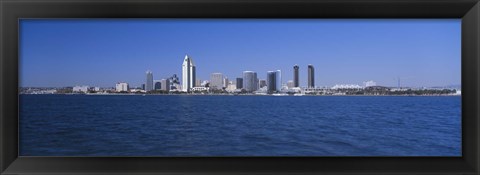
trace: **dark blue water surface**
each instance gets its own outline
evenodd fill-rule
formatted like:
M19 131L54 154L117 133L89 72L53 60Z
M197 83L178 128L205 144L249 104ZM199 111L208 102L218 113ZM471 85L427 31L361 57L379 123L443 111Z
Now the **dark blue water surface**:
M194 96L173 95L169 96L105 95L92 96L87 95L20 95L20 156L27 156L461 156L461 96L440 97L356 96Z

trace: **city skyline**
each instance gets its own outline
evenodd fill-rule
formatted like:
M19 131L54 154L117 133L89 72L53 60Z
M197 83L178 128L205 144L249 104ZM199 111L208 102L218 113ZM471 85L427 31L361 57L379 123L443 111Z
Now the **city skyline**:
M460 43L459 20L305 20L155 20L78 20L21 20L21 40L20 79L21 86L52 87L83 85L90 85L104 87L112 87L117 82L128 82L133 88L145 82L145 70L151 70L155 75L154 80L166 79L174 74L182 76L181 57L187 54L192 55L198 68L196 79L209 80L212 73L219 72L232 80L243 77L243 71L248 70L255 71L259 79L266 79L268 70L282 70L282 84L293 79L293 65L299 65L299 83L301 87L307 86L307 65L312 64L315 68L314 81L316 86L332 86L336 84L360 84L365 81L374 80L380 85L396 87L398 79L402 79L402 86L437 86L460 85ZM166 34L169 27L195 25L202 30L191 31L192 43L187 40L178 41L177 46L184 41L185 47L159 53L155 48L161 50L168 47L161 45L157 46L146 38L126 37L141 44L134 49L120 50L130 56L133 52L137 55L148 54L134 58L113 58L121 53L112 52L109 46L102 45L108 52L99 51L100 45L95 42L110 43L107 38L122 40L119 36L126 33L124 23L130 23L134 26L160 27ZM368 28L379 33L382 37L368 39L390 44L381 48L374 42L364 40L372 43L370 47L353 48L362 45L361 40L373 35L372 31L345 41L345 36L328 40L337 47L326 46L322 43L327 49L320 47L315 49L308 40L320 39L314 35L291 32L306 29L311 34L316 29L330 34L334 28L344 29L339 34L353 35L351 33L362 34L358 31L345 31L346 26L350 27L355 26L366 32ZM253 25L260 27L250 31L256 31L258 36L267 32L266 28L280 26L284 28L275 28L276 32L265 37L273 41L279 41L278 37L284 37L281 44L262 44L257 53L248 45L230 44L241 39L232 35L233 27L229 25L236 26L242 36L252 37L257 35L245 34L246 27ZM207 51L198 51L206 45L198 45L198 38L206 38L207 29L216 29L224 36L232 36L233 41L220 39L219 33L210 38L212 46L219 46L213 41L219 41L227 46L213 53L207 45ZM410 35L414 34L412 30L420 32L409 39L418 40L405 43L400 37L406 34L388 30L395 27L404 27ZM402 45L423 43L420 48L407 47L394 49L390 57L377 58L387 53L381 49L392 51L392 47L397 47L399 40L403 41ZM99 35L98 39L88 38L82 41L70 40L72 32L91 37ZM61 59L75 57L75 53L87 55L100 60L93 62L89 59ZM342 47L337 44L342 43L352 48L348 51L353 53L338 52ZM87 53L69 52L67 51L83 49L98 51ZM105 60L110 63L107 67L96 68L100 65L104 66L102 56L111 58ZM57 39L49 29L53 27L60 32ZM59 52L53 48L63 43L61 49L67 49ZM292 46L291 50L276 49L271 47L283 48L287 46ZM320 56L325 52L331 52L332 47L335 54ZM398 57L411 54L413 58L405 57L404 61ZM244 43L260 46L259 44L244 40ZM227 51L235 51L236 54L224 55ZM286 41L295 42L298 47L294 47ZM118 49L126 45L111 45ZM115 67L124 67L114 73ZM302 55L294 56L301 51L306 52ZM213 28L203 23L212 25L221 29ZM248 50L244 55L239 53L243 50ZM432 27L437 30L427 33ZM116 30L112 26L123 26ZM376 49L383 54L376 55ZM289 32L294 36L285 37ZM59 36L69 35L66 39ZM34 33L32 29L41 29ZM405 70L396 70L401 66ZM163 23L172 24L172 26L167 26ZM145 39L145 42L139 42L140 39ZM113 30L113 34L105 33ZM83 73L78 67L85 69ZM77 28L90 30L81 31ZM52 37L46 41L45 37ZM60 58L54 56L65 55ZM38 44L46 42L51 44ZM329 36L320 35L324 38ZM408 26L417 28L411 29ZM268 40L259 42L264 43Z

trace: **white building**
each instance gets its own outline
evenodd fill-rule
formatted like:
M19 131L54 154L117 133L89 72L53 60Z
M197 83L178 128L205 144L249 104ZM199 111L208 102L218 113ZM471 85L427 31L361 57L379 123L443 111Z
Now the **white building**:
M121 83L117 83L116 86L116 92L127 92L129 91L129 87L128 83L120 82Z
M364 87L376 86L376 82L375 82L371 80L369 81L364 82Z
M209 81L208 80L204 80L204 82L203 80L200 87L205 87L208 83L209 85Z
M80 92L87 93L89 89L89 86L76 86L74 87L73 88L73 92Z
M193 88L195 84L196 80L196 69L192 59L187 55L186 55L183 62L182 67L182 91L186 92L190 92L191 88Z
M147 91L140 89L130 89L130 92L134 93L139 92L143 92L144 93Z
M210 89L207 87L194 87L193 86L192 91L207 91Z
M361 89L363 88L359 85L353 84L339 84L341 85L336 85L331 88L332 89L336 89L334 90L339 89Z
M230 92L234 92L236 89L236 84L234 84L230 82L228 86L226 87L226 91Z
M290 89L296 86L294 86L294 81L293 80L289 80L288 82L287 80L287 85L288 89Z

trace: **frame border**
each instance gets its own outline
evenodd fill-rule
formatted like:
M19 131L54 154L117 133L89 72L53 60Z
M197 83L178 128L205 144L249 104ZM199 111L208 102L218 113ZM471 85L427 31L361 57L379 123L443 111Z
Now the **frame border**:
M139 1L129 0L37 0L0 0L0 174L155 174L293 174L316 174L320 173L339 174L480 174L480 121L479 117L480 83L480 0L298 0L196 0L143 0ZM18 22L19 18L462 18L462 139L462 157L170 157L18 157Z

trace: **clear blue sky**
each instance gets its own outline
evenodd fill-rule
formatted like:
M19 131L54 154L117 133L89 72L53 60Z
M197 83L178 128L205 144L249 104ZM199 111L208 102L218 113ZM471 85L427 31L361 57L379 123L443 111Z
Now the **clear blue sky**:
M337 84L360 84L368 80L376 81L378 85L397 86L398 76L404 86L433 86L460 85L461 74L461 19L306 19L302 20L268 19L181 19L117 19L93 20L25 19L20 21L20 85L41 87L86 85L105 87L113 87L116 82L127 82L133 86L140 86L145 80L145 70L152 70L155 79L161 79L176 74L181 78L181 66L185 54L191 55L196 65L198 79L204 80L209 79L211 73L220 72L232 79L241 76L243 70L256 71L260 79L265 79L267 71L281 69L284 83L293 78L293 64L300 65L300 84L305 87L307 79L307 64L313 64L315 68L315 80L317 86L331 86Z

